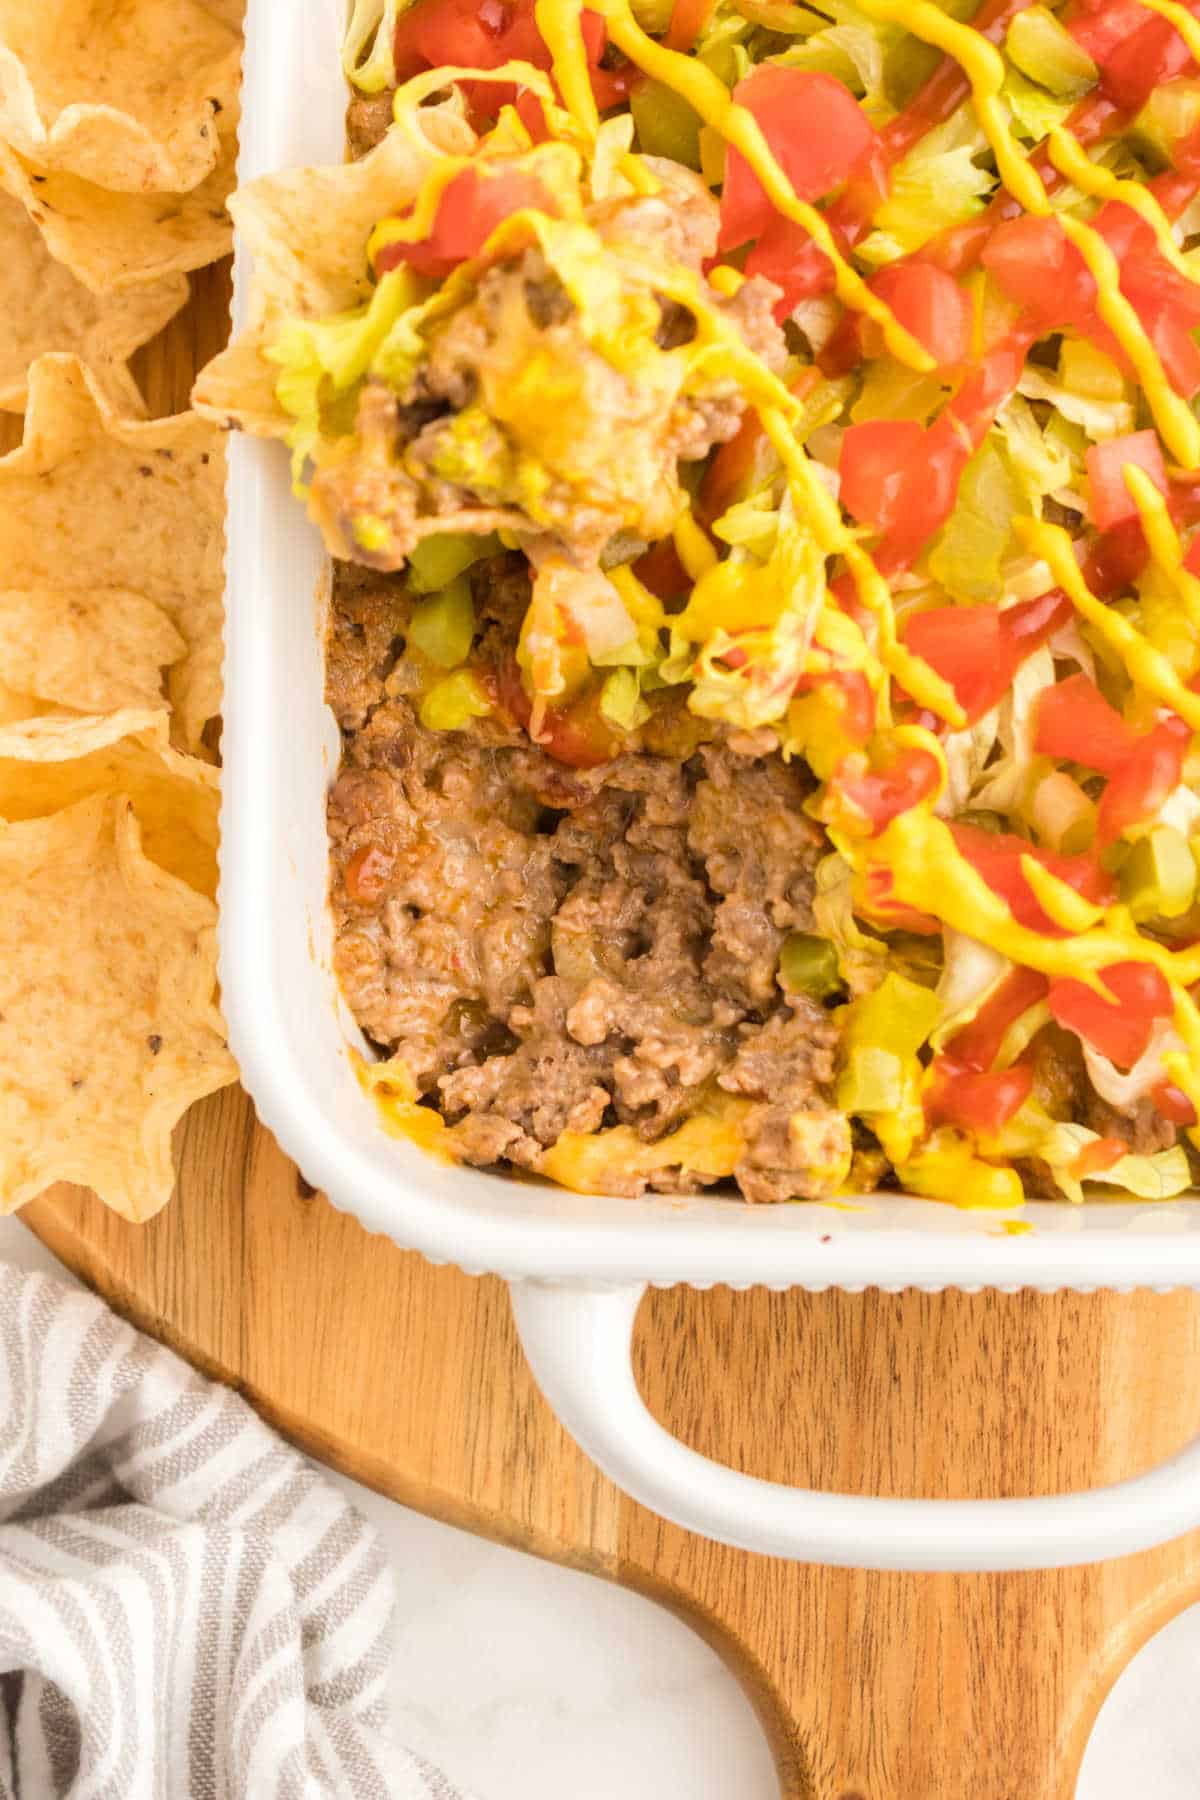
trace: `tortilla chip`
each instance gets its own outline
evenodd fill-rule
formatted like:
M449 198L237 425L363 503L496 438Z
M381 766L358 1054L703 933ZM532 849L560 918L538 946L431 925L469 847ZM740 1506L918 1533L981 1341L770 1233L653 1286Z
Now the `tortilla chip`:
M84 287L69 270L52 258L33 223L17 201L0 194L0 409L22 411L26 402L28 366L42 353L57 351L74 353L90 364L98 380L123 412L142 415L145 406L124 362L140 346L156 335L188 299L187 277L179 273L109 296L97 296Z
M9 589L54 589L94 595L99 588L128 590L153 602L183 637L187 653L171 667L166 685L176 711L176 736L186 749L199 749L205 724L220 708L225 455L221 435L193 413L149 421L121 419L108 404L90 374L75 357L56 355L41 358L30 371L24 443L0 460L0 570Z
M201 372L193 391L193 406L206 418L269 436L285 436L293 423L274 397L278 371L263 355L285 318L321 319L362 304L372 291L365 246L376 222L414 200L426 175L445 151L466 153L476 139L454 103L421 110L421 135L394 127L372 152L358 162L315 168L293 169L258 179L230 197L229 208L254 261L245 333Z
M133 193L190 191L210 174L219 158L218 119L236 102L241 50L237 34L193 0L0 0L0 137L42 173L66 173L111 190Z
M0 1207L10 1212L60 1178L92 1187L115 1211L136 1222L160 1209L172 1192L171 1131L189 1105L237 1077L216 1004L216 910L213 903L152 863L142 850L137 818L128 798L96 796L49 817L0 826Z
M219 162L200 185L185 193L123 194L63 172L42 173L0 142L0 187L23 205L40 232L51 256L72 271L84 285L102 296L206 265L224 256L232 246L232 227L225 204L233 183L236 158L236 120L232 120L230 135L221 135Z
M0 727L0 817L10 822L43 816L97 794L125 793L135 805L148 857L208 898L215 898L218 874L220 776L214 766L170 747L166 712L126 709L101 718L67 718L53 715Z
M163 695L162 671L185 654L187 646L163 610L140 594L123 589L38 589L0 591L0 680L8 689L79 712L102 713L128 707L161 705Z
M243 29L246 7L246 0L201 0L204 10L231 30L240 33Z

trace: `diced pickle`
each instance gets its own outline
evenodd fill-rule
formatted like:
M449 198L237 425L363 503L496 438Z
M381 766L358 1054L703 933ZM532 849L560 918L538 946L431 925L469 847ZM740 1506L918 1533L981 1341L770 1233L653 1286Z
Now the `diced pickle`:
M790 991L804 994L815 1000L822 1000L836 993L842 986L836 951L830 940L814 934L793 933L786 940L780 952L779 971L783 985Z
M906 1084L904 1059L889 1050L862 1045L850 1047L837 1084L837 1105L845 1112L866 1115L895 1112L904 1103Z
M636 127L639 148L646 154L668 158L695 169L701 166L699 139L702 120L687 101L664 84L649 80L634 87L630 95L629 105Z
M1059 373L1064 384L1072 393L1101 402L1120 401L1126 399L1126 383L1120 369L1110 356L1084 340L1064 339L1060 350Z
M1005 46L1011 60L1029 79L1057 96L1067 99L1077 99L1096 83L1098 72L1096 65L1055 16L1044 5L1036 4L1019 11L1009 26Z
M418 604L409 622L408 635L412 644L439 667L453 669L465 662L470 652L475 630L475 616L469 585L464 575L459 575L441 592Z
M1197 882L1197 868L1188 842L1179 830L1167 825L1159 825L1134 843L1120 871L1120 890L1122 899L1137 921L1158 917L1175 919L1189 910L1195 898Z
M415 545L409 557L407 568L409 585L416 592L437 593L476 562L494 553L499 546L495 535L480 536L463 533L439 533L425 538Z

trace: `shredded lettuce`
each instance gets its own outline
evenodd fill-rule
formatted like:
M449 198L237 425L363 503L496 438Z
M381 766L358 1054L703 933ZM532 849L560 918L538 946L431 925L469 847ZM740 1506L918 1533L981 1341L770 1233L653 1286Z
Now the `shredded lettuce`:
M601 690L600 709L605 718L625 731L632 731L647 721L651 715L651 709L643 697L638 671L627 667L615 668L606 679Z
M718 718L749 731L782 720L806 666L816 624L827 595L825 557L807 527L796 519L789 494L779 512L774 542L764 562L740 550L713 566L694 586L687 608L674 621L675 630L701 646L694 664L689 708L701 717Z
M1110 1104L1121 1110L1131 1109L1164 1079L1163 1059L1166 1055L1183 1051L1184 1044L1169 1022L1164 1020L1156 1026L1142 1055L1128 1071L1122 1071L1085 1039L1081 1039L1081 1046L1089 1077L1097 1092Z
M1106 1170L1080 1175L1074 1172L1081 1152L1099 1140L1099 1134L1079 1124L1052 1120L1036 1100L1030 1097L1002 1130L985 1140L982 1147L988 1155L1001 1155L1014 1159L1036 1159L1047 1166L1057 1187L1070 1200L1080 1204L1085 1198L1083 1182L1092 1182L1119 1189L1143 1200L1165 1200L1178 1196L1192 1185L1187 1155L1181 1145L1152 1155L1126 1154Z
M1027 141L1039 142L1055 127L1062 124L1072 109L1073 102L1057 98L1027 79L1015 69L1009 68L999 97L1007 107L1017 135Z
M1048 401L1069 422L1082 428L1088 438L1097 441L1133 432L1136 412L1128 399L1106 401L1098 400L1071 387L1039 365L1026 363L1017 385L1018 393L1028 398Z
M364 377L411 315L422 310L419 300L422 286L408 269L399 269L386 273L365 306L320 320L286 320L264 355L279 368L275 391L280 403L295 422L288 439L293 451L293 477L299 487L305 464L323 434L329 404L349 392Z
M894 109L889 103L884 84L884 48L879 31L865 23L833 25L817 32L772 60L784 65L826 72L841 80L862 100L865 110L877 125L893 115Z
M353 0L353 8L343 44L343 68L349 81L364 92L375 93L395 85L394 42L397 17L411 5L412 0Z
M870 936L862 930L854 914L854 874L849 864L840 854L834 852L825 856L817 866L813 913L818 932L835 944L841 976L853 995L869 992L880 984L886 971L886 945L878 938Z
M943 230L963 222L980 212L995 184L995 175L975 160L987 151L987 142L968 104L942 125L926 133L894 169L890 194L875 215L875 228L858 247L859 257L877 267L918 249Z
M1081 476L1082 468L1067 452L1062 443L1046 437L1027 401L1019 394L1013 394L997 414L997 429L1005 444L1011 468L1024 495L1036 516L1040 516L1044 497L1070 485Z
M933 1048L939 1051L949 1037L971 1021L1013 967L1012 963L998 952L963 933L948 928L943 932L944 952L943 968L936 991L942 1013L930 1038Z
M952 818L967 806L975 786L985 769L998 737L999 708L993 708L973 724L957 732L948 733L943 742L947 773L946 784L935 809L939 817Z
M1035 704L1038 696L1056 680L1053 658L1048 648L1040 647L1021 663L1011 689L999 707L998 737L1004 754L987 768L984 785L973 795L973 806L1007 813L1020 811L1028 799L1035 758L1036 715Z
M928 557L929 574L955 599L969 603L993 601L1000 587L1001 566L1012 542L1012 520L1029 509L1007 451L991 434L963 471L956 506Z
M836 1087L836 1102L843 1112L867 1118L890 1160L896 1165L905 1163L925 1128L921 1093L922 1067L917 1054L937 1022L941 1006L934 992L890 970L876 989L858 996L836 1014L842 1027L842 1064Z

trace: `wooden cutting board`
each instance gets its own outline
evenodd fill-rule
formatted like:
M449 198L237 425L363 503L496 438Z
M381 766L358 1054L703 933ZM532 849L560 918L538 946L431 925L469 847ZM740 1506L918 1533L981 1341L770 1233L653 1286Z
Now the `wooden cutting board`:
M1099 1568L1021 1575L911 1576L797 1566L726 1549L666 1524L621 1495L579 1452L542 1401L522 1360L503 1284L429 1266L334 1211L285 1158L236 1089L195 1107L178 1133L179 1190L169 1208L147 1227L128 1226L76 1189L56 1188L23 1215L45 1243L128 1317L246 1395L270 1421L315 1456L429 1515L625 1584L671 1607L718 1648L746 1687L770 1736L787 1800L1069 1800L1097 1705L1136 1647L1200 1590L1200 1537ZM1162 1459L1200 1429L1200 1298L1194 1295L810 1295L678 1290L652 1294L639 1320L638 1369L647 1404L689 1445L761 1477L854 1492L973 1497L1034 1494L1116 1480ZM227 314L224 270L198 276L193 304L136 363L154 413L185 405L194 368L219 347Z
M912 1576L802 1567L726 1549L663 1523L623 1496L583 1458L542 1401L522 1360L503 1283L434 1267L368 1233L311 1190L233 1089L194 1110L181 1133L179 1193L149 1226L128 1226L77 1190L58 1189L24 1214L41 1239L130 1318L245 1394L268 1419L315 1456L435 1517L622 1583L670 1606L714 1644L745 1685L770 1736L788 1800L1069 1800L1091 1721L1110 1683L1140 1642L1200 1591L1200 1534L1149 1554L1085 1570L982 1576ZM1165 1456L1200 1426L1200 1302L1195 1295L808 1295L675 1289L650 1295L640 1321L637 1366L653 1411L693 1447L762 1477L859 1491L956 1496L1027 1494L1116 1479Z

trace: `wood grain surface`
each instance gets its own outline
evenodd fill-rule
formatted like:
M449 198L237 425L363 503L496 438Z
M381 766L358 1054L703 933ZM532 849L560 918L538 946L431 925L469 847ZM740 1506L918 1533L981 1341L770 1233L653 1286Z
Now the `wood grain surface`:
M24 1214L41 1239L127 1316L245 1394L267 1418L314 1455L421 1511L634 1588L675 1609L725 1655L753 1698L775 1750L785 1800L1069 1800L1089 1727L1109 1684L1141 1642L1200 1591L1200 1533L1155 1552L1086 1570L982 1576L912 1576L802 1567L729 1550L665 1524L624 1497L585 1460L543 1403L522 1360L502 1283L436 1268L366 1232L308 1187L234 1088L195 1107L178 1133L179 1191L166 1211L144 1228L120 1221L79 1190L56 1188ZM1026 1495L1109 1481L1151 1465L1200 1429L1200 1300L1194 1295L806 1295L676 1289L651 1295L639 1321L637 1365L653 1412L697 1449L760 1476L857 1492L953 1496ZM225 276L220 269L196 278L194 304L135 364L155 413L184 405L194 366L217 346L224 326Z

